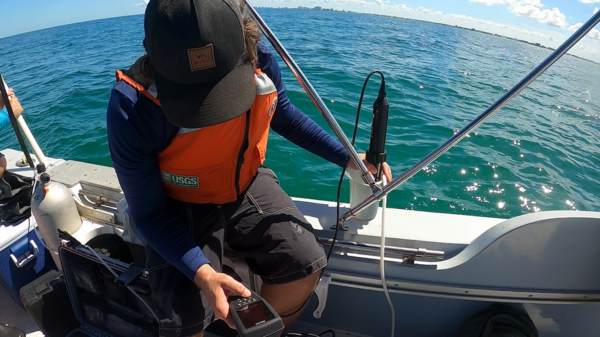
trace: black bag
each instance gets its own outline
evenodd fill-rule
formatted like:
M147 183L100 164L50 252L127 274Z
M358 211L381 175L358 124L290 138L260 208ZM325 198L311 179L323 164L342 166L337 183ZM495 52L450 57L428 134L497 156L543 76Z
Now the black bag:
M33 191L33 180L32 178L20 176L6 171L0 179L0 221L10 223L16 222L22 219L30 218L31 214L31 199Z
M456 337L539 337L538 331L534 324L527 314L514 309L506 305L494 304L483 311L471 317L460 329Z
M45 337L64 337L72 330L80 326L75 316L63 276L62 272L56 270L52 270L28 284L24 286L20 289L20 298L28 313L33 319L43 333Z
M65 246L59 246L59 254L62 263L65 282L75 315L81 327L69 333L66 337L85 336L155 337L159 335L159 326L152 307L151 290L147 276L143 273L143 269L99 254L95 255L87 248L82 247L76 248ZM136 292L137 297L126 287L130 287ZM120 276L115 278L113 272Z

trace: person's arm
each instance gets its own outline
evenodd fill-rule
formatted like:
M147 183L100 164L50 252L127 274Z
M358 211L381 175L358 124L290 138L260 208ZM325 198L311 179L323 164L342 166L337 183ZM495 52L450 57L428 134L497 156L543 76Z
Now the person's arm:
M180 217L169 210L160 175L157 153L168 145L168 134L173 131L173 127L166 124L165 120L146 112L142 121L136 109L144 110L143 104L151 104L142 97L135 107L128 95L133 95L130 90L125 94L116 88L126 86L121 83L112 91L107 112L107 128L110 153L119 182L127 200L130 211L140 233L151 247L194 282L194 275L201 267L209 262L193 239L188 228Z
M14 93L12 88L7 92L14 115L15 113L15 118L19 118L23 111L23 109L18 99ZM0 129L2 129L10 124L10 119L7 108L1 96L0 97Z
M0 110L5 108L5 103L3 98L1 94L0 96ZM12 88L9 88L7 94L10 99L14 94L14 92Z
M2 129L10 125L10 121L6 107L5 107L0 110L0 129Z

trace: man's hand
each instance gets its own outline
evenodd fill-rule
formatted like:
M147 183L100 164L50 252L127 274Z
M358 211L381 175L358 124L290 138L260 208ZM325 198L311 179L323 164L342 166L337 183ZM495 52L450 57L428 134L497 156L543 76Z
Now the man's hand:
M366 155L364 154L359 154L359 156L367 168L372 174L376 174L377 172L377 168L366 160ZM382 167L382 171L383 175L385 175L386 178L388 183L392 180L392 175L390 166L387 163L383 163ZM347 167L351 168L355 170L358 170L358 168L352 160L350 157Z
M10 89L9 89L7 93L10 100L10 103L16 118L17 118L22 114L23 110L23 109L18 99L14 94L14 90L12 88ZM4 108L5 107L5 103L1 95L0 96L0 110Z
M199 268L194 277L194 282L206 296L217 318L226 322L230 328L235 329L235 325L230 313L229 306L228 297L231 293L245 297L249 297L252 293L245 286L226 274L216 272L210 265L206 264Z
M2 95L0 95L0 110L4 108L5 107L5 103L3 99ZM14 97L14 92L12 88L8 90L7 94L12 101L13 95Z

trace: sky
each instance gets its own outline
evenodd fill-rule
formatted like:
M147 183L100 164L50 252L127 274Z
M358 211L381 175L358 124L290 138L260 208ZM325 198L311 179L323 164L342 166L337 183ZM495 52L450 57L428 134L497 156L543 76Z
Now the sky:
M600 7L600 0L250 0L252 6L277 7L322 7L366 13L382 14L420 20L442 23L475 29L532 42L556 48L593 15ZM0 19L0 38L35 30L67 24L112 17L143 14L148 0L13 0L0 0L2 9ZM600 31L595 28L569 52L600 63Z

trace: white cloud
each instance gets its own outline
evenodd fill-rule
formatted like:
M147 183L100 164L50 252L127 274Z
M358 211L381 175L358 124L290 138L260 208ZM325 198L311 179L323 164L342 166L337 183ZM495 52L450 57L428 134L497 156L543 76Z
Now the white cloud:
M578 1L585 4L589 4L600 3L600 0L580 0Z
M430 9L425 8L423 7L418 7L417 10L422 13L428 14L432 14L434 12Z
M594 28L592 30L587 33L586 37L596 40L599 40L600 42L600 32L598 29ZM582 23L578 23L574 25L573 25L568 29L572 32L573 32L577 31L579 28L583 26L583 24Z
M413 10L404 4L400 4L398 5L389 6L387 7L393 10L406 11L408 11Z
M494 28L506 31L503 34L500 30L501 35L512 35L517 34L523 38L526 36L529 37L534 37L536 41L544 40L554 42L558 40L554 36L541 33L537 31L514 27L503 24L497 23L491 20L484 20L464 15L450 14L444 16L461 22L468 23L475 25L478 25L478 29L484 30L483 26L487 32Z
M582 26L584 25L582 23L578 23L574 25L573 24L570 28L569 26L569 30L572 32L575 32L577 30Z
M520 16L536 19L541 23L561 28L565 28L567 25L566 17L556 6L552 10L546 9L542 9L533 5L515 5L511 10L511 12Z
M136 7L145 6L149 3L149 0L144 0L144 2L135 4Z
M595 14L600 10L598 9L600 8L596 7L593 12L593 14Z
M390 0L375 0L371 1L361 0L298 0L294 1L278 0L265 0L261 1L257 1L252 5L256 6L256 5L260 6L264 4L269 4L283 6L285 7L286 5L294 7L298 5L311 7L314 6L318 6L326 8L329 6L341 7L342 6L354 6L376 8L386 8L397 7L390 5ZM396 5L401 6L407 7L404 5Z
M480 3L484 4L488 6L497 5L508 4L514 1L504 0L470 0L470 2L475 3Z
M506 25L497 23L491 20L485 20L479 19L464 15L454 14L447 14L446 16L460 21L476 23L489 26L494 26L500 28L508 28L508 26Z
M537 38L544 39L550 41L556 41L556 39L555 37L551 35L547 35L536 31L532 31L524 29L522 29L519 31L525 34L525 35L529 35Z
M443 15L443 12L441 11L435 11L434 14L437 15Z
M565 15L561 12L559 8L555 7L551 9L543 9L544 6L540 0L470 0L470 2L484 4L488 6L497 5L509 5L508 9L512 13L522 17L526 17L538 20L541 23L561 28L565 28L568 24ZM600 2L600 0L582 0L585 1L596 1Z

